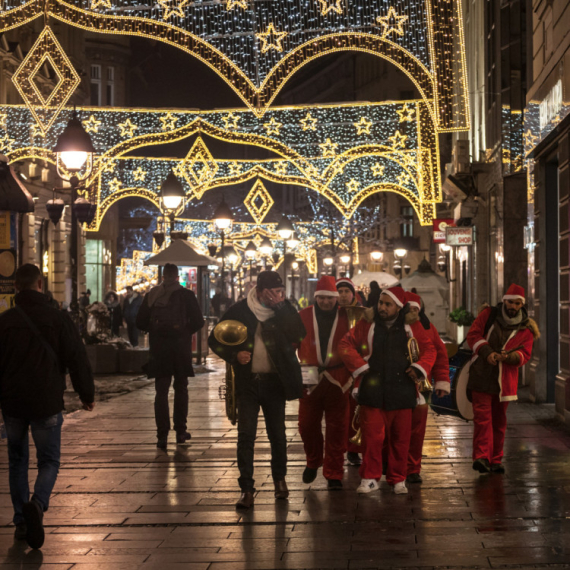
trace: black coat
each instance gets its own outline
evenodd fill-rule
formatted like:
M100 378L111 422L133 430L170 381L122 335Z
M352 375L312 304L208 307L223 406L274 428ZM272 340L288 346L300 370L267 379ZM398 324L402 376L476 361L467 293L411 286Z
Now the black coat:
M173 338L160 336L152 330L151 321L152 308L148 305L150 292L145 296L138 312L136 320L136 327L149 333L149 362L145 370L149 378L154 378L168 376L179 376L194 377L192 362L192 335L204 327L204 319L194 292L182 287L171 295L171 300L179 294L182 298L182 305L186 307L186 328L183 333Z
M15 298L16 305L20 307L35 325L56 354L59 366L59 371L52 366L53 358L16 309L11 309L0 315L0 406L5 415L17 418L37 419L55 415L64 409L64 393L66 386L65 373L68 368L73 386L83 402L90 403L94 402L94 384L90 365L84 345L74 324L68 315L52 306L49 297L36 291L27 290L17 294ZM50 370L56 373L50 376Z
M300 398L303 393L302 377L300 365L296 353L296 347L306 335L305 327L298 313L289 302L285 301L275 312L275 316L262 323L262 337L273 365L282 383L287 401ZM237 392L247 382L251 380L251 361L245 365L238 364L237 355L240 351L253 352L255 333L259 322L248 306L246 298L231 307L223 316L220 322L226 320L236 320L246 325L248 335L246 340L243 344L236 346L223 345L216 340L212 331L208 341L211 349L224 360L232 365L235 371Z

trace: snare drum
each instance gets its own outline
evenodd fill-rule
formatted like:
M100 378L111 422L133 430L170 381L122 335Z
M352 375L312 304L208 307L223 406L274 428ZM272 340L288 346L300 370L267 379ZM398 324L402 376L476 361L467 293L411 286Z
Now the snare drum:
M430 408L437 414L454 416L468 421L473 419L473 407L467 396L467 386L469 369L473 355L471 351L461 349L453 356L449 360L451 391L449 395L439 398L434 391L431 396Z

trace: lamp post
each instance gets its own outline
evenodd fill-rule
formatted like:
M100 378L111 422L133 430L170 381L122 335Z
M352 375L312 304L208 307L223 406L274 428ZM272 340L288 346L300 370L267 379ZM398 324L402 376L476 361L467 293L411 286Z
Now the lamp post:
M271 254L273 250L273 246L270 239L266 237L262 240L262 241L259 248L260 251L263 256L264 268L265 270L267 267L267 256Z
M71 187L71 245L70 249L72 290L71 309L72 313L77 317L79 308L78 301L78 219L78 212L85 222L89 219L92 206L83 199L78 199L77 191L79 186L79 180L77 173L86 167L85 176L90 173L92 165L92 157L95 152L90 136L83 127L74 108L72 116L63 132L59 137L54 150L57 156L57 166L58 174L62 179L66 179L60 170L59 165L62 164L68 172L72 174L69 180Z
M160 198L163 210L169 219L170 238L173 239L173 235L176 211L178 210L183 203L185 198L185 193L182 185L172 170L171 170L161 186L160 193Z
M334 258L329 254L323 258L323 262L325 266L327 269L327 275L329 270L329 268L333 265L334 261Z
M221 232L221 256L222 260L221 281L222 293L225 294L225 286L224 282L225 276L225 258L224 251L225 231L231 228L234 219L233 214L230 208L226 203L222 196L222 200L215 211L213 220L216 227Z
M250 268L250 284L252 281L253 263L255 260L257 252L257 249L253 241L250 241L247 245L245 251L245 255L248 260L249 260Z
M286 258L287 244L287 240L290 239L294 232L294 228L287 216L283 215L282 219L277 226L276 230L279 235L283 241L283 268L284 274L283 279L286 284L287 273Z
M344 254L340 256L340 258L341 263L343 263L345 271L345 276L351 278L352 274L350 264L352 257L350 254Z
M231 295L232 303L235 299L234 274L233 267L238 260L239 256L233 246L225 247L225 251L222 249L222 259L227 258L230 264L230 275Z
M291 263L291 296L296 299L295 292L295 271L299 268L299 264L296 260Z

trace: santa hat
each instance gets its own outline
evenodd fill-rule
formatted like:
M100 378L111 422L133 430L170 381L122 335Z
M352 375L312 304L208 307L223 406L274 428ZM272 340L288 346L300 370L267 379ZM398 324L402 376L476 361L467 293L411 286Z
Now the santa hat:
M511 284L508 289L506 293L503 297L503 301L508 300L516 300L518 299L525 303L525 292L524 288L520 286L515 284Z
M406 292L405 296L406 300L410 306L411 307L415 307L420 310L421 310L421 297L418 295L412 292Z
M345 287L349 288L352 292L354 294L356 294L354 283L348 278L344 277L345 278L341 278L336 281L336 286L337 290L341 287Z
M398 307L403 308L407 301L406 298L406 294L404 290L400 287L395 286L382 290L382 294L385 294L389 296L393 299Z
M336 282L334 277L326 275L321 277L317 283L315 294L315 296L327 296L338 297L339 295L336 286Z

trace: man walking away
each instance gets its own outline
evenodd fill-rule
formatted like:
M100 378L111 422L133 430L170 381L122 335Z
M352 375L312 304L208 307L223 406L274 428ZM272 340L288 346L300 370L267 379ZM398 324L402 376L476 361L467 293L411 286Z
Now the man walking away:
M133 347L137 347L139 342L139 331L136 324L137 315L142 303L142 298L138 293L133 290L132 286L126 286L126 296L123 305L123 317L127 327L129 341Z
M183 444L192 437L187 431L188 399L188 377L194 377L192 362L192 335L203 327L204 321L196 296L191 290L183 287L179 282L178 266L166 263L163 270L163 282L149 291L145 296L137 316L136 325L139 329L149 332L150 356L147 371L148 378L155 378L155 418L157 430L157 448L166 449L168 433L170 429L170 418L168 396L171 383L174 376L174 407L173 420L177 444Z
M25 264L16 270L15 285L18 292L15 298L16 307L0 315L0 405L4 419L8 443L10 493L14 510L15 539L26 539L31 548L41 548L44 542L43 513L48 510L50 495L55 484L60 464L62 414L66 384L65 371L69 371L72 383L83 404L83 409L91 411L94 406L94 384L90 366L84 346L78 332L69 316L51 305L49 298L42 293L42 279L40 271L35 265ZM29 452L28 429L30 427L36 448L38 471L31 500L29 496L28 474Z

